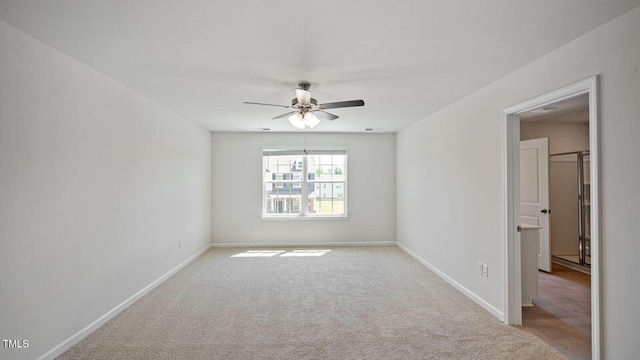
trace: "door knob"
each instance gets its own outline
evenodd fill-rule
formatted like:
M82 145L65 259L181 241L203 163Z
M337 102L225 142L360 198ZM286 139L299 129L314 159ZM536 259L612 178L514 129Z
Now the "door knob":
M549 213L551 212L550 208L549 210L547 209L543 209L542 208L541 213L546 213L544 214Z

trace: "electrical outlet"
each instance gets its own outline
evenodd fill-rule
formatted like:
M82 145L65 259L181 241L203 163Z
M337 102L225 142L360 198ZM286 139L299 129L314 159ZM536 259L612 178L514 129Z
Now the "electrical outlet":
M478 262L477 265L477 269L478 273L483 274L483 264L480 262Z
M383 230L383 223L378 223L377 225L377 229L379 230Z
M488 277L488 265L484 264L483 265L482 272L483 276Z
M254 224L250 224L250 229L251 231L255 231L256 229L256 225Z

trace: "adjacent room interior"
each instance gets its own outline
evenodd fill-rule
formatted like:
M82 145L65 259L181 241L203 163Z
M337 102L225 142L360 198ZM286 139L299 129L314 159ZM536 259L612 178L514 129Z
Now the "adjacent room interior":
M534 267L538 277L537 285L527 306L523 307L523 325L528 329L572 358L591 358L592 336L591 318L590 239L590 177L589 154L590 149L589 134L589 94L581 94L520 114L520 132L521 148L545 138L548 171L544 180L548 187L547 198L543 201L546 208L536 211L540 217L548 217L548 234L536 241L546 241L545 251L536 251L538 257L545 257L544 261L535 262ZM521 161L521 175L528 171L522 167L530 165Z
M265 2L37 1L0 1L0 315L1 359L35 359L113 357L137 350L168 358L185 353L206 358L211 353L278 357L283 354L304 358L338 358L342 354L382 358L386 354L463 358L475 354L499 357L520 350L524 358L630 359L640 353L638 300L640 287L628 278L639 249L636 221L640 208L640 141L640 46L639 0L538 2L454 3L426 2L403 4L326 2L294 7L286 1ZM587 79L597 84L598 139L589 138L589 119L579 97L521 117L521 140L548 138L550 188L549 271L536 272L537 292L523 312L523 328L510 324L509 215L508 152L504 110ZM330 345L337 333L359 346ZM214 324L203 339L192 324ZM118 354L95 341L105 335ZM249 313L256 327L239 326ZM590 152L589 141L598 141L598 152ZM249 345L238 354L234 341ZM597 312L590 308L593 296L598 297ZM597 210L601 217L593 224L591 213ZM549 292L563 299L555 306ZM588 178L597 165L599 179ZM599 238L597 252L590 239Z

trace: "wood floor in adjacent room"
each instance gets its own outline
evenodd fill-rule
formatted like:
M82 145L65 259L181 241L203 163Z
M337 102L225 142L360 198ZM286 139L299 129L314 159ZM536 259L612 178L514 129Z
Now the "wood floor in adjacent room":
M552 273L539 272L538 296L533 299L534 307L523 307L523 326L528 330L572 359L591 359L591 300L590 275L579 272L554 263L552 269Z

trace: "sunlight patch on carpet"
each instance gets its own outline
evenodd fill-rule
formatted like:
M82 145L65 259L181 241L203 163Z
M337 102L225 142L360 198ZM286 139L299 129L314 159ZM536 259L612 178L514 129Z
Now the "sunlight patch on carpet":
M326 254L332 250L327 249L322 250L294 250L290 251L280 250L250 250L240 253L232 255L231 257L272 257L276 256L283 257L315 257L322 256Z
M294 250L280 255L281 257L300 256L321 256L331 251L332 250Z

